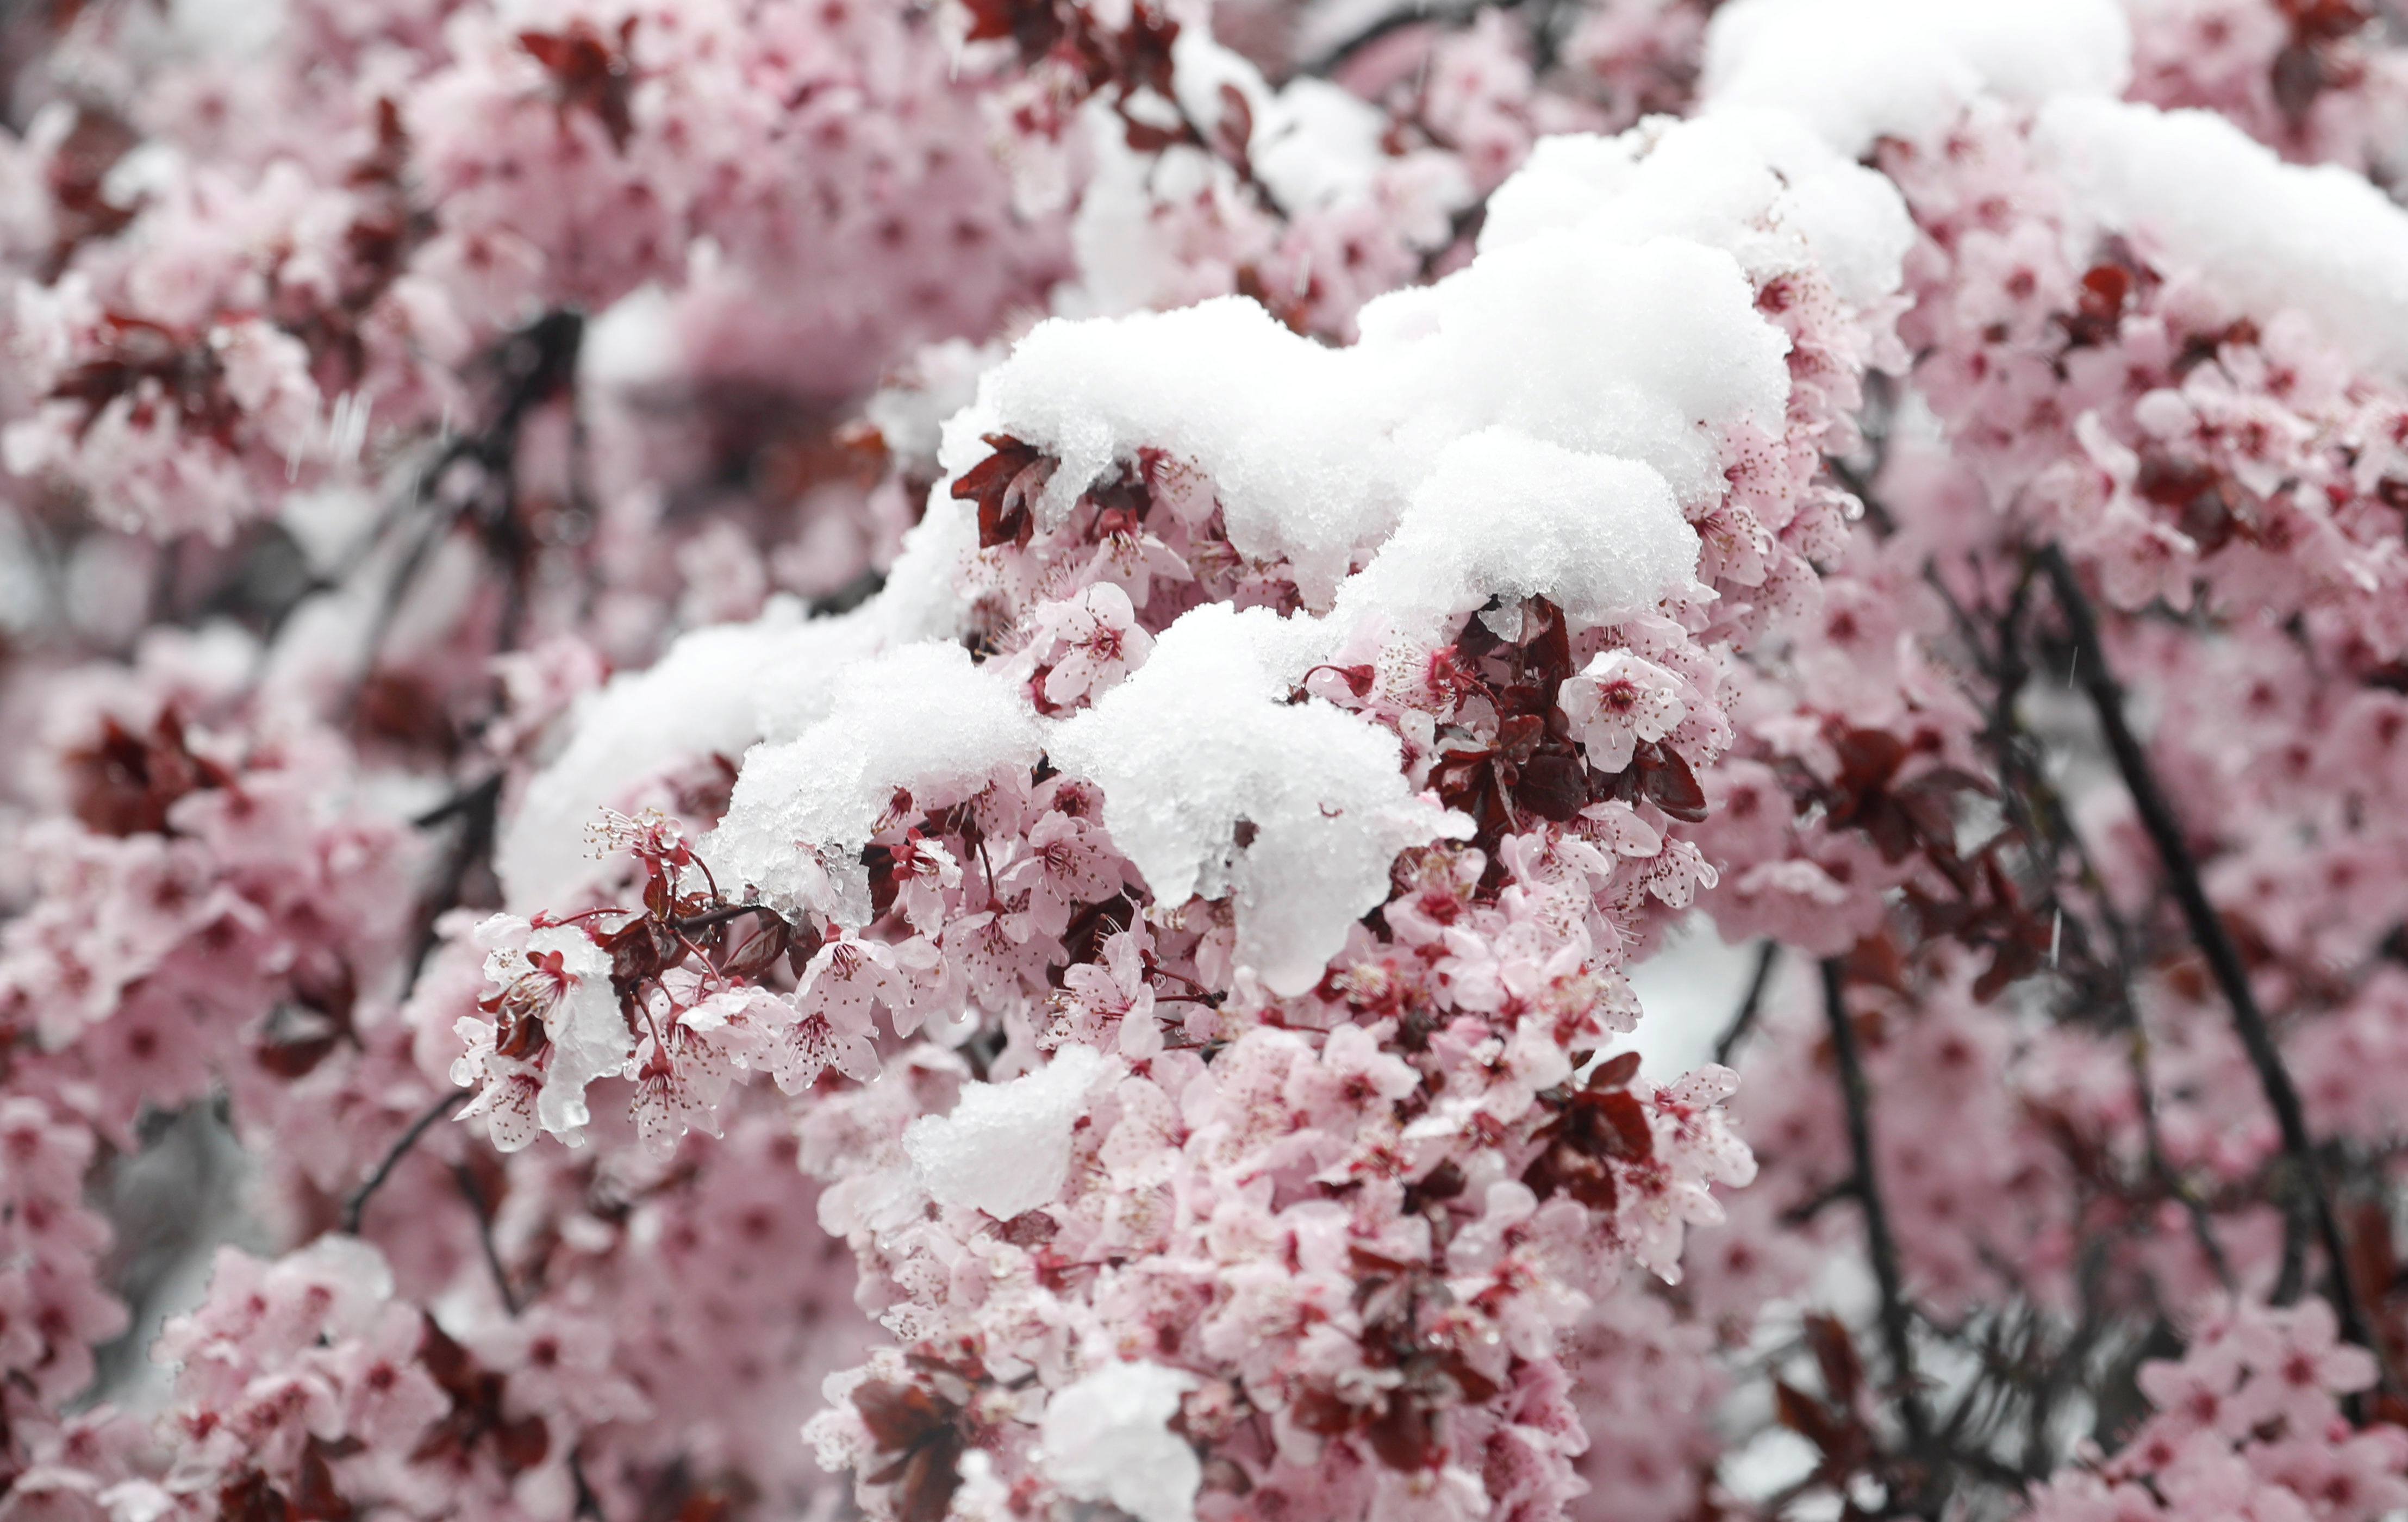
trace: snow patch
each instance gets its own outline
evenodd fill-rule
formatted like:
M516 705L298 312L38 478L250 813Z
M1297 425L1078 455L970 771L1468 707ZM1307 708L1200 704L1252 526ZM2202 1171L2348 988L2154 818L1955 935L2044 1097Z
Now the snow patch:
M1055 729L1050 750L1057 766L1102 786L1105 826L1161 903L1174 906L1193 897L1234 897L1237 958L1276 993L1293 997L1312 987L1355 920L1388 897L1390 864L1400 850L1441 837L1469 838L1470 823L1407 787L1397 737L1317 698L1292 705L1286 699L1320 631L1260 609L1239 611L1218 603L1193 610L1163 632L1148 663L1095 706Z
M2131 70L2129 23L2116 0L1735 0L1716 12L1708 28L1701 92L1710 111L1734 107L1777 108L1802 116L1842 155L1860 158L1882 136L1919 139L1943 128L1965 105L1985 93L2034 103L2063 95L2112 98L2120 93Z
M1094 1371L1052 1396L1043 1419L1040 1438L1046 1472L1065 1494L1081 1500L1108 1501L1141 1522L1191 1522L1201 1480L1201 1465L1192 1446L1167 1428L1178 1412L1182 1396L1198 1383L1192 1374L1150 1362L1115 1362Z
M2100 100L2054 102L2041 116L2036 140L2072 190L2077 206L2101 223L2201 272L2214 286L2264 322L2286 309L2298 309L2317 323L2327 337L2363 362L2401 374L2408 373L2408 214L2360 175L2337 166L2289 165L2222 117L2201 110L2161 111L2150 107Z
M1025 696L1007 681L974 665L967 650L953 642L908 644L851 666L836 679L826 714L791 740L764 742L747 753L726 813L704 849L723 888L749 884L784 912L807 905L850 926L865 926L871 916L867 876L859 857L900 788L912 792L916 808L974 795L1000 769L1032 768L1040 753L1035 718Z
M950 1115L919 1117L906 1127L902 1142L917 1180L932 1199L948 1207L979 1210L998 1220L1008 1220L1055 1200L1068 1179L1073 1126L1085 1108L1085 1096L1107 1066L1107 1059L1092 1048L1071 1044L1059 1049L1046 1067L1002 1084L967 1084Z

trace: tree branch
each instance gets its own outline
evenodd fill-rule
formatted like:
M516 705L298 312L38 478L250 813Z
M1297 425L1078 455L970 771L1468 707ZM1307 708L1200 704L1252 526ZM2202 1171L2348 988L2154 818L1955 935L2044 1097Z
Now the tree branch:
M2229 1291L2236 1281L2200 1193L2174 1170L2165 1150L2148 1055L2149 1035L2132 994L2133 934L2114 907L2061 797L2048 783L2038 747L2023 725L2018 702L2033 672L2024 638L2032 584L2029 567L2018 578L1998 625L1998 653L1994 662L1983 652L1969 617L1949 594L1934 562L1926 562L1927 579L1942 591L1996 686L1986 738L1997 754L2003 805L2009 822L2023 836L2044 884L2044 902L2056 915L2061 931L2070 926L2076 960L2087 955L2104 986L2113 1019L2124 1035L2127 1065L2142 1131L2145 1164L2156 1183L2184 1208L2195 1241L2220 1283ZM2083 915L2068 912L2059 885L2065 873L2059 859L2070 854L2103 931L2104 950L2089 948L2090 934Z
M406 1004L440 939L438 925L445 912L458 904L470 871L491 850L496 830L503 777L497 771L429 813L435 824L457 816L461 828L423 912L423 921L399 998Z
M1749 984L1738 1010L1716 1042L1713 1058L1716 1064L1727 1066L1738 1046L1750 1033L1759 1015L1781 949L1778 941L1768 938L1760 944Z
M1931 1429L1916 1382L1912 1345L1912 1318L1905 1296L1897 1249L1878 1182L1871 1126L1870 1090L1844 997L1844 971L1839 958L1820 963L1826 1009L1853 1159L1855 1193L1864 1217L1868 1250L1879 1290L1881 1330L1911 1448L1919 1456L1928 1451ZM1918 1510L1937 1516L1937 1507L1927 1504Z
M492 1218L482 1189L472 1171L466 1165L454 1163L452 1170L455 1182L470 1206L476 1221L480 1248L499 1297L508 1314L514 1318L520 1314L522 1304L498 1253L492 1232Z
M390 1177L403 1157L412 1149L433 1124L463 1096L456 1091L438 1096L402 1133L367 1178L346 1199L341 1214L341 1231L357 1236L366 1206Z
M1296 77L1326 78L1351 59L1373 44L1399 31L1423 23L1446 23L1459 19L1461 12L1451 9L1431 7L1425 0L1417 0L1383 13L1354 33L1326 48L1322 53L1297 66Z
M2345 1336L2383 1357L2378 1342L2372 1334L2349 1276L2346 1243L2326 1184L2300 1098L2232 940L2209 898L2182 826L2124 711L2123 695L2105 654L2095 610L2071 566L2056 545L2047 545L2036 552L2036 561L2048 578L2069 629L2078 673L2135 810L2164 867L2172 893L2231 1014L2234 1026L2278 1125L2283 1149L2314 1215L2315 1230L2331 1266L2329 1296Z

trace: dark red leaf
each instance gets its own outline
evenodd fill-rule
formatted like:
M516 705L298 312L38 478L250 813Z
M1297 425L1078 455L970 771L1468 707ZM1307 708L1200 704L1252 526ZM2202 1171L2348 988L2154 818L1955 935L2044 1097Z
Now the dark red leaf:
M1908 754L1906 742L1887 731L1864 727L1842 730L1832 741L1842 765L1841 785L1854 791L1887 783Z
M1587 1086L1593 1089L1612 1089L1625 1087L1637 1073L1641 1065L1641 1055L1636 1051L1627 1051L1608 1058L1591 1075Z
M1782 1381L1774 1381L1776 1420L1813 1443L1828 1459L1851 1450L1851 1444L1847 1425L1819 1401Z
M220 1522L299 1522L292 1502L257 1472L247 1472L235 1481L220 1488L217 1513Z
M1007 543L1025 546L1034 532L1031 502L1049 480L1056 463L1038 450L1006 434L985 435L983 441L995 452L955 481L950 492L955 499L977 501L982 548L996 548Z
M1409 1472L1436 1468L1444 1458L1444 1449L1439 1442L1435 1418L1431 1413L1398 1394L1392 1394L1385 1407L1365 1427L1365 1436L1378 1458L1390 1468Z
M1641 765L1645 794L1669 816L1688 823L1702 823L1708 815L1708 800L1693 771L1679 754L1656 745L1652 765Z
M673 935L654 918L640 917L601 939L599 945L611 958L613 986L624 996L644 980L653 978L676 960L680 951Z
M633 73L625 50L634 22L630 17L615 45L583 21L575 22L563 33L521 32L515 40L552 76L553 92L563 111L580 109L590 112L600 122L616 150L624 153L634 130L631 112Z
M1513 794L1516 802L1539 816L1562 825L1575 819L1589 801L1586 769L1579 755L1568 747L1549 747L1521 765Z
M323 1443L313 1438L305 1448L297 1472L295 1491L292 1499L293 1515L303 1522L347 1522L355 1513L350 1501L337 1490Z
M952 1414L928 1392L915 1385L872 1379L854 1389L852 1400L881 1451L907 1450L939 1429L951 1427Z
M495 1453L506 1468L514 1471L530 1470L540 1466L550 1450L549 1429L541 1416L531 1414L516 1420L499 1419L494 1429Z
M757 979L787 953L790 935L789 923L773 912L762 907L752 918L749 929L725 960L722 970L729 977L747 980Z
M1219 99L1222 109L1213 130L1213 149L1220 157L1242 168L1248 165L1253 130L1251 104L1243 92L1232 84L1224 82L1220 87Z
M1579 1101L1593 1108L1605 1124L1604 1135L1613 1155L1631 1160L1645 1160L1653 1156L1653 1132L1642 1103L1625 1089L1592 1093Z
M1807 1314L1802 1321L1803 1335L1832 1401L1843 1409L1852 1409L1863 1385L1863 1368L1845 1325L1827 1314Z

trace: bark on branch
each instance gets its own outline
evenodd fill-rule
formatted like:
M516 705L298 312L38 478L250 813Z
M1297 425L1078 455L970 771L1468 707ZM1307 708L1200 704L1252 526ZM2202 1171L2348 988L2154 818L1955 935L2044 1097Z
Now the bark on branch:
M1907 1302L1898 1252L1878 1180L1873 1144L1870 1089L1844 997L1845 977L1842 961L1834 957L1820 964L1824 998L1853 1161L1853 1192L1864 1217L1868 1250L1879 1291L1881 1331L1902 1420L1914 1457L1926 1458L1930 1451L1931 1426L1916 1381L1912 1343L1912 1314ZM1937 1506L1909 1504L1918 1515L1937 1515Z
M2235 944L2209 898L2183 827L2125 713L2123 694L2104 652L2096 610L2071 566L2053 544L2035 553L2065 619L2080 680L2143 826L2165 868L2169 887L2232 1016L2233 1024L2278 1125L2285 1155L2314 1215L2315 1230L2330 1265L2329 1297L2346 1337L2382 1357L2350 1280L2346 1244L2307 1123L2302 1101L2258 1000Z

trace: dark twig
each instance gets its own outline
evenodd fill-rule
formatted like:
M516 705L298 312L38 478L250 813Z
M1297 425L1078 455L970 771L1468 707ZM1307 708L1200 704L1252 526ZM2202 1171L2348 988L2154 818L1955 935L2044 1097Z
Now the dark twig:
M2019 702L2033 672L2024 639L2032 585L2029 568L2018 579L1998 622L1998 653L1991 660L1933 562L1926 562L1926 579L1941 591L1997 688L1986 739L1997 754L2003 809L2009 821L2026 841L2044 879L2043 905L2056 915L2060 933L2070 926L2078 962L2091 939L2084 916L2069 912L2059 890L2062 857L2071 854L2081 880L2091 886L2093 906L2104 934L2104 952L2088 957L2104 984L2110 1015L2124 1036L2126 1062L2141 1125L2145 1164L2157 1185L2184 1208L2196 1242L2222 1285L2229 1290L2236 1282L2200 1192L2173 1170L2164 1147L2154 1083L2148 1065L2149 1035L2131 992L2134 936L2100 884L2100 876L2059 797L2047 780L2036 745L2021 722Z
M347 1234L357 1236L366 1206L388 1180L398 1164L442 1114L464 1097L454 1091L437 1097L396 1140L366 1180L346 1199L341 1214L341 1230Z
M414 952L400 997L406 1003L440 938L437 926L444 913L458 904L470 870L490 853L494 839L503 778L497 772L429 813L437 822L457 816L461 827L423 912L419 942Z
M2290 1305L2298 1300L2304 1287L2306 1273L2306 1250L2311 1226L2295 1198L2283 1203L2284 1229L2277 1278L2269 1294L2269 1303L2279 1306Z
M1768 938L1759 946L1749 983L1739 1008L1716 1042L1713 1052L1713 1062L1727 1066L1739 1045L1750 1033L1759 1015L1780 952L1780 943Z
M1856 1196L1864 1218L1868 1250L1880 1295L1880 1326L1902 1418L1912 1450L1919 1457L1928 1450L1931 1429L1915 1376L1912 1344L1912 1316L1905 1295L1897 1248L1878 1181L1873 1142L1870 1091L1844 996L1845 973L1838 958L1820 963L1825 1002L1851 1148Z
M491 1213L481 1187L474 1174L466 1165L454 1163L452 1170L455 1182L470 1206L476 1220L480 1249L505 1309L513 1318L519 1314L522 1305L500 1256L493 1236Z
M1455 20L1454 12L1434 10L1422 0L1415 0L1383 13L1369 24L1333 45L1297 69L1298 76L1326 78L1373 44L1396 33L1419 24Z
M809 616L816 618L840 615L861 607L884 590L885 572L871 567L860 572L840 586L811 600L809 607Z
M567 1458L567 1467L575 1491L574 1515L597 1522L608 1522L605 1514L586 1476L580 1451L572 1450Z
M497 773L456 792L408 820L413 828L430 829L455 816L477 808L489 790L498 786L500 780Z
M2169 886L2232 1015L2233 1024L2277 1121L2287 1163L2306 1199L2331 1271L2329 1296L2345 1336L2384 1358L2378 1341L2372 1335L2350 1278L2346 1243L2309 1132L2304 1109L2231 938L2208 897L2182 826L2125 714L2122 693L2106 657L2094 608L2071 567L2055 545L2038 550L2035 559L2048 578L2066 622L2078 672L2135 809L2166 870Z

